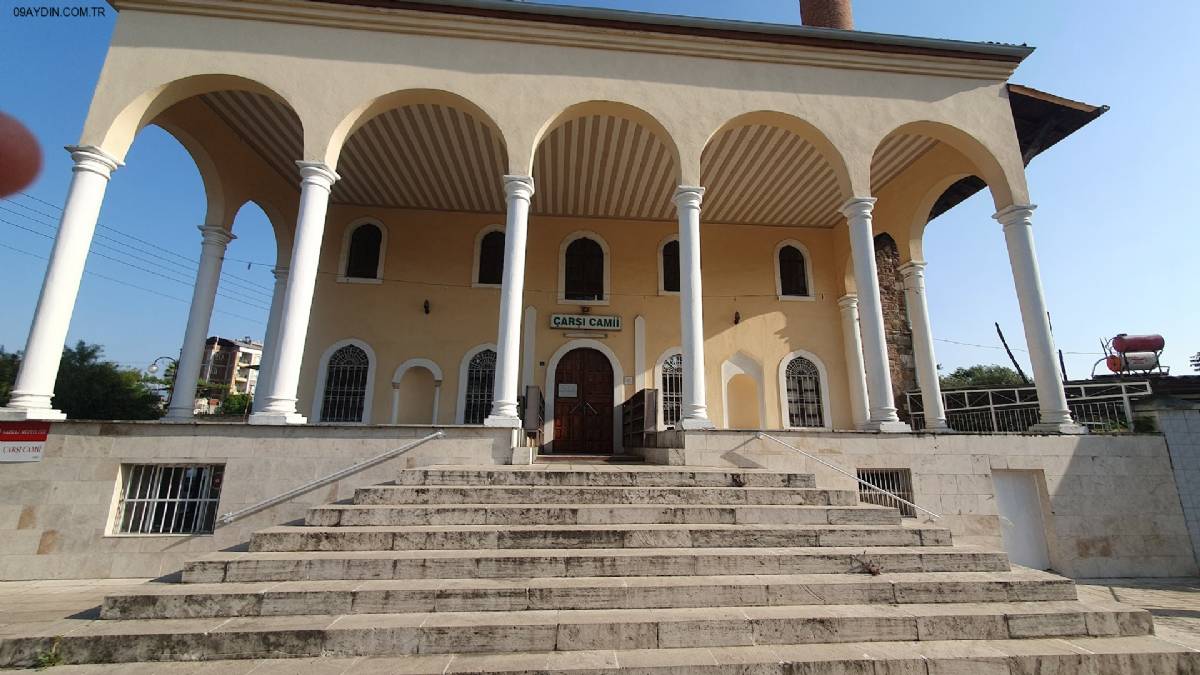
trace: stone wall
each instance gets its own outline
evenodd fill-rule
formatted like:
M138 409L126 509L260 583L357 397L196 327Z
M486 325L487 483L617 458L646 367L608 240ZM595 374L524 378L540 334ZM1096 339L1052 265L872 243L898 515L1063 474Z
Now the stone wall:
M901 262L898 248L893 238L885 233L875 237L876 260L889 362L895 404L901 411L902 416L907 413L905 392L917 390L915 365L911 327L908 318L903 276L899 269Z
M1182 406L1160 406L1154 411L1158 428L1165 436L1169 448L1176 485L1196 558L1200 562L1200 407L1195 404L1186 404Z
M915 503L942 516L937 522L951 528L957 543L1002 548L1003 541L991 474L994 469L1033 471L1042 493L1043 518L1052 567L1057 572L1073 577L1188 576L1198 573L1165 439L1158 434L1127 434L1072 436L933 434L797 433L771 432L776 437L853 473L856 468L902 468L911 469ZM854 480L810 460L794 450L744 431L683 432L683 450L646 450L649 455L686 465L735 466L813 472L820 486L854 489Z
M446 437L429 441L393 458L222 527L209 535L113 535L122 463L160 463L223 464L225 468L218 513L239 510L430 434L430 427L374 427L328 426L276 427L205 423L104 423L70 422L54 424L41 462L0 464L0 580L66 578L154 577L179 570L185 561L213 551L243 546L253 530L302 519L309 507L351 497L355 488L393 480L398 469L435 464L507 464L511 459L510 430L473 427L444 427Z

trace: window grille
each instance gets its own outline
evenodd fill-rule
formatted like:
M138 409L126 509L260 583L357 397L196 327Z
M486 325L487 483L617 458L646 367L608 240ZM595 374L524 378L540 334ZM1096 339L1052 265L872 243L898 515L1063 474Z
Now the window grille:
M502 284L505 238L504 232L494 231L485 235L480 242L479 263L477 283L484 284Z
M680 253L678 240L672 240L664 245L662 251L663 290L667 292L680 292Z
M907 469L860 469L856 471L859 479L895 494L901 498L914 503L911 470ZM916 517L915 509L910 505L904 503L883 492L859 483L859 498L861 502L899 509L903 517Z
M351 235L346 267L346 277L351 278L373 279L378 278L378 266L381 253L382 231L378 226L367 223L357 227Z
M123 466L124 483L117 514L118 534L212 534L216 518L224 471L223 465L177 465L144 464Z
M785 372L788 415L788 423L791 428L824 427L820 375L819 370L813 362L803 357L795 357L789 363Z
M663 421L664 426L673 427L677 425L681 417L682 408L683 370L683 358L681 354L674 354L665 360L662 367L660 391Z
M807 285L806 262L803 254L797 247L789 245L781 248L778 255L778 259L780 282L780 293L785 296L807 297L809 293Z
M366 351L355 345L346 345L337 350L328 360L322 403L320 422L361 422L363 417L370 361Z
M464 424L481 424L491 411L493 399L496 359L496 352L489 349L480 352L473 357L468 365L464 415Z
M586 237L575 240L568 245L565 255L565 281L564 298L571 300L604 300L604 252L599 243Z

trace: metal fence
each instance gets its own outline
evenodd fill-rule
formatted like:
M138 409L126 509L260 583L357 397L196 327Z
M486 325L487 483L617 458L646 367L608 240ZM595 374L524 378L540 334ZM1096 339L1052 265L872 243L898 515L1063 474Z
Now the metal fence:
M1039 421L1038 401L1035 386L1021 386L942 391L942 396L948 425L955 431L987 433L1023 433ZM1076 422L1098 432L1125 432L1133 430L1132 400L1151 394L1150 384L1146 381L1122 381L1118 382L1086 382L1065 384L1068 406ZM907 392L906 398L910 424L915 431L925 427L921 392Z

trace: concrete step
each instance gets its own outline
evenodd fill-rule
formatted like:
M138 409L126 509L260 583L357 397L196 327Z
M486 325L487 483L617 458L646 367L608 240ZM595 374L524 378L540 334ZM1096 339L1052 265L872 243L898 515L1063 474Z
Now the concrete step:
M525 467L434 467L401 471L396 481L399 485L485 486L540 486L645 487L752 487L811 488L816 487L813 474L787 473L753 470L697 469L680 470L676 467L632 466L591 466L583 468L576 464L566 465L536 465Z
M250 544L250 551L361 551L462 549L645 548L795 547L862 546L950 546L951 538L949 529L890 525L799 525L635 524L631 525L545 525L523 526L495 525L429 526L344 526L340 527L278 526L254 532Z
M211 661L204 664L147 662L82 666L62 666L54 670L65 675L101 675L139 673L194 675L199 672L238 675L249 673L340 673L344 675L479 673L498 675L598 675L602 673L636 673L643 675L912 675L966 673L985 675L1055 674L1060 675L1176 675L1200 671L1200 652L1151 636L1133 637L901 642L866 642L700 648L599 650L486 654L435 654L393 657L315 657L309 658Z
M386 484L357 489L352 502L361 505L384 504L529 504L657 504L790 505L847 506L857 504L857 492L850 490L832 490L811 488L715 487L602 487L580 486L407 486Z
M310 509L306 517L306 524L316 526L490 525L559 525L688 524L786 524L803 525L830 524L897 525L902 521L898 509L863 504L852 506L799 506L777 505L755 506L693 505L671 506L584 504L562 505L527 504L389 505L331 504Z
M39 654L55 649L64 663L79 663L279 657L352 656L698 648L775 645L814 645L845 642L983 640L1145 636L1151 633L1150 615L1143 610L1113 603L1100 605L1066 601L1048 602L957 604L781 606L774 607L425 613L96 621L63 636L9 638L0 641L0 666L33 665Z
M1005 573L920 573L871 576L859 574L660 577L605 577L509 579L318 581L195 584L147 583L143 592L105 597L100 616L109 620L374 613L676 608L685 607L735 607L821 604L905 604L1067 601L1078 599L1071 580L1042 572L1024 570Z
M882 573L945 572L995 572L1011 570L1005 553L968 546L948 547L843 547L558 549L304 552L217 552L185 564L182 578L185 583L445 578L468 579L482 578L666 576L774 574L825 574L868 573L872 568Z

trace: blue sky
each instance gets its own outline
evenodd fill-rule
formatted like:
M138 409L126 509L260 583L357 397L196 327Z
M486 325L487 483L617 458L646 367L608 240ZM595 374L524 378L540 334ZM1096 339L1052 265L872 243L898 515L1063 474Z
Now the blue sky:
M1200 24L1200 4L1187 0L1149 2L1133 11L1129 2L1086 0L967 2L960 0L855 0L856 24L860 30L960 39L1026 43L1039 48L1019 69L1013 81L1079 100L1113 107L1106 115L1035 160L1027 170L1033 199L1039 206L1034 221L1043 279L1058 341L1071 377L1085 377L1099 353L1099 338L1119 333L1159 332L1167 337L1165 360L1178 375L1188 372L1188 356L1200 350L1200 277L1196 271L1200 241L1192 203L1200 143L1195 118L1200 96L1193 80L1200 71L1193 27ZM103 344L111 360L140 368L159 355L177 355L184 328L204 206L200 177L183 149L162 131L149 127L137 138L124 167L114 174L101 216L97 252L131 262L144 270L92 255L68 337ZM59 147L77 141L117 14L110 7L105 18L19 19L3 5L0 29L0 108L29 124L47 152L43 173L26 196L0 203L0 344L11 350L23 348L44 270L57 216L70 176L70 160ZM991 199L978 195L932 223L926 234L927 284L939 361L945 370L976 363L1005 363L992 324L999 321L1014 348L1025 346L1001 230L991 218ZM249 206L236 219L223 282L209 334L263 337L275 249L266 217ZM797 24L797 0L620 0L570 3L646 11Z

